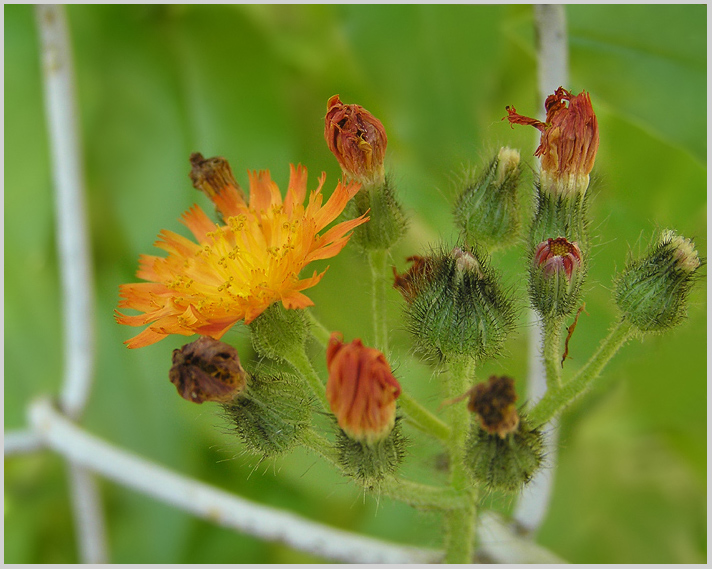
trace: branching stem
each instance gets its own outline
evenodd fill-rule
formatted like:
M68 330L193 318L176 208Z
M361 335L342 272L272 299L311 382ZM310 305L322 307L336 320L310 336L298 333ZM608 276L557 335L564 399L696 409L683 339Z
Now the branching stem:
M623 345L634 336L635 332L630 324L622 319L602 342L596 352L574 378L557 389L550 389L529 414L529 418L534 425L543 425L557 415L586 391L597 377L605 366Z

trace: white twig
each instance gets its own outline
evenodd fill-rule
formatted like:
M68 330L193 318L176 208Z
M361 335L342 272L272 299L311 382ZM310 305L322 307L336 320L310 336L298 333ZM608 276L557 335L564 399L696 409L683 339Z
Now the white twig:
M566 87L568 83L568 47L565 9L565 5L534 5L535 21L538 38L538 84L542 110L547 96L553 93L560 86ZM556 465L558 436L558 419L550 422L544 434L544 450L546 457L546 467L541 469L525 488L517 503L513 516L520 528L529 533L534 533L542 523L547 513L553 488L553 479ZM546 393L546 376L541 354L543 335L542 323L534 312L530 310L529 363L528 391L527 398L532 405Z
M74 91L73 67L64 7L55 5L38 5L35 10L40 34L46 117L48 126L55 191L56 225L63 303L65 371L60 400L62 408L69 416L76 418L81 414L89 394L94 362L93 290L84 193L83 166Z
M4 433L4 453L5 457L16 455L31 453L44 448L43 442L37 434L31 431L23 430L17 430Z
M393 563L434 562L441 556L441 552L392 544L326 526L303 518L297 515L261 505L175 473L112 445L84 431L57 412L46 399L30 405L29 422L48 446L77 464L150 496L225 527L235 529L265 540L282 542L294 548L337 561L360 563Z
M41 45L42 67L46 116L50 146L53 178L55 190L56 228L63 308L64 372L59 399L63 412L75 419L81 415L89 396L94 368L94 295L85 199L84 171L80 140L74 82L73 62L64 7L56 5L39 5L35 8ZM92 475L76 464L69 463L71 491L82 562L100 563L106 561L106 543L101 500Z
M498 514L492 511L486 511L481 514L478 532L479 553L483 554L491 560L497 563L510 564L558 564L566 562L554 553L540 546L523 536L514 535L511 531L507 522Z
M106 542L103 513L100 506L101 500L95 476L86 469L71 460L68 464L70 479L71 497L75 514L75 528L78 535L80 562L95 564L108 562L108 550Z

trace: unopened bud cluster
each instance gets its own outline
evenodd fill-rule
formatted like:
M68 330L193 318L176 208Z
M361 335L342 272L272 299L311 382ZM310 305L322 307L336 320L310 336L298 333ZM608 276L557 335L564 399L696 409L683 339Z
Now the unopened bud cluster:
M574 310L580 299L580 293L587 271L587 255L589 243L587 207L589 178L593 167L599 144L598 125L589 94L585 92L575 95L560 86L545 102L546 118L544 122L518 114L514 107L507 107L507 119L512 124L530 125L541 131L541 139L535 155L541 157L541 171L535 194L535 211L531 224L529 238L531 264L529 270L529 289L532 305L545 319L566 316Z
M641 258L629 261L623 272L616 278L614 295L615 301L625 320L630 321L640 332L658 332L675 326L680 323L686 314L687 299L701 263L693 242L669 230L662 232L658 239Z

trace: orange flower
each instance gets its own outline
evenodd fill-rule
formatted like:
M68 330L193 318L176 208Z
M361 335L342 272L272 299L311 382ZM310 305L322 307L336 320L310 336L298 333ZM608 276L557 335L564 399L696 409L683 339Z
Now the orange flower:
M344 344L340 333L335 332L331 335L326 353L329 375L326 391L327 398L340 427L351 438L369 443L374 443L386 437L394 427L396 401L401 391L400 385L393 375L384 355L376 349L364 346L359 338L348 344Z
M168 252L168 257L141 255L137 277L150 282L120 285L120 308L136 309L144 314L133 316L116 313L118 323L135 326L151 325L126 343L131 349L156 343L170 334L192 335L199 334L218 339L237 322L243 319L247 325L274 302L281 301L287 309L305 308L314 304L302 291L317 284L323 276L324 272L300 280L299 273L309 262L336 256L350 239L349 231L368 220L365 216L340 223L320 234L323 229L340 215L347 203L360 189L359 183L339 184L324 206L321 190L326 176L322 174L317 189L311 192L306 206L307 169L301 166L292 166L289 185L284 202L268 171L251 172L249 206L231 176L219 176L220 184L213 184L207 194L215 204L226 224L215 224L196 204L182 216L182 221L194 235L196 242L164 229L155 245Z
M576 193L585 191L588 185L589 175L593 167L599 144L599 137L597 119L593 110L589 94L582 91L577 97L560 86L555 93L547 97L545 104L546 112L546 122L519 115L514 107L507 107L508 116L506 118L512 124L532 125L542 132L540 144L534 155L542 157L541 172L542 187L551 188L560 193Z
M384 161L387 142L386 132L382 124L375 116L359 105L342 103L338 95L334 95L327 101L327 113L325 119L325 138L328 146L339 162L345 175L359 182L365 186L381 186L385 180Z

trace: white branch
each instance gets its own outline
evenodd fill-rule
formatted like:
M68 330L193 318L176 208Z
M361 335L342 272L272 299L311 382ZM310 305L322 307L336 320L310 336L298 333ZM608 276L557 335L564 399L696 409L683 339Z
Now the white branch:
M535 21L538 39L538 84L542 110L547 96L553 93L559 86L568 87L568 48L565 9L565 5L534 5ZM525 488L517 503L514 513L514 519L521 528L529 533L535 532L543 521L547 513L553 489L553 480L557 458L558 432L558 420L552 420L544 433L544 451L546 458L546 464ZM529 360L528 394L527 399L532 406L546 393L546 376L541 353L543 342L543 334L542 323L534 311L530 311Z
M31 453L44 448L43 442L37 434L31 431L23 430L17 430L4 433L4 454L6 457L15 455Z
M41 400L30 406L29 417L30 423L47 445L72 461L121 484L225 527L232 528L265 540L281 542L294 548L337 561L360 563L423 563L436 561L442 556L441 552L392 544L334 528L308 520L297 515L259 504L172 472L141 457L118 448L84 431L57 412L47 400Z
M481 514L478 532L479 552L497 563L510 564L558 564L567 562L555 554L523 536L513 534L507 522L499 515L491 511L486 511Z
M79 555L81 563L99 564L108 563L108 556L104 524L104 518L101 506L101 500L95 476L83 467L74 462L68 462L72 503L75 516L75 525L80 548Z
M55 5L37 5L36 15L41 45L42 69L45 104L55 195L55 215L63 309L64 371L59 400L62 408L67 415L76 419L83 411L90 393L94 366L94 295L85 199L85 183L74 83L73 61L64 6ZM92 563L106 562L106 543L101 500L92 475L76 464L69 463L69 475L81 561Z
M58 262L62 284L65 366L64 381L60 397L61 406L69 416L76 418L81 414L89 394L94 366L94 330L92 272L87 228L82 157L76 107L72 61L64 7L55 5L37 5L36 12L41 45L45 106L50 146L53 177L55 187L56 227L58 246Z

